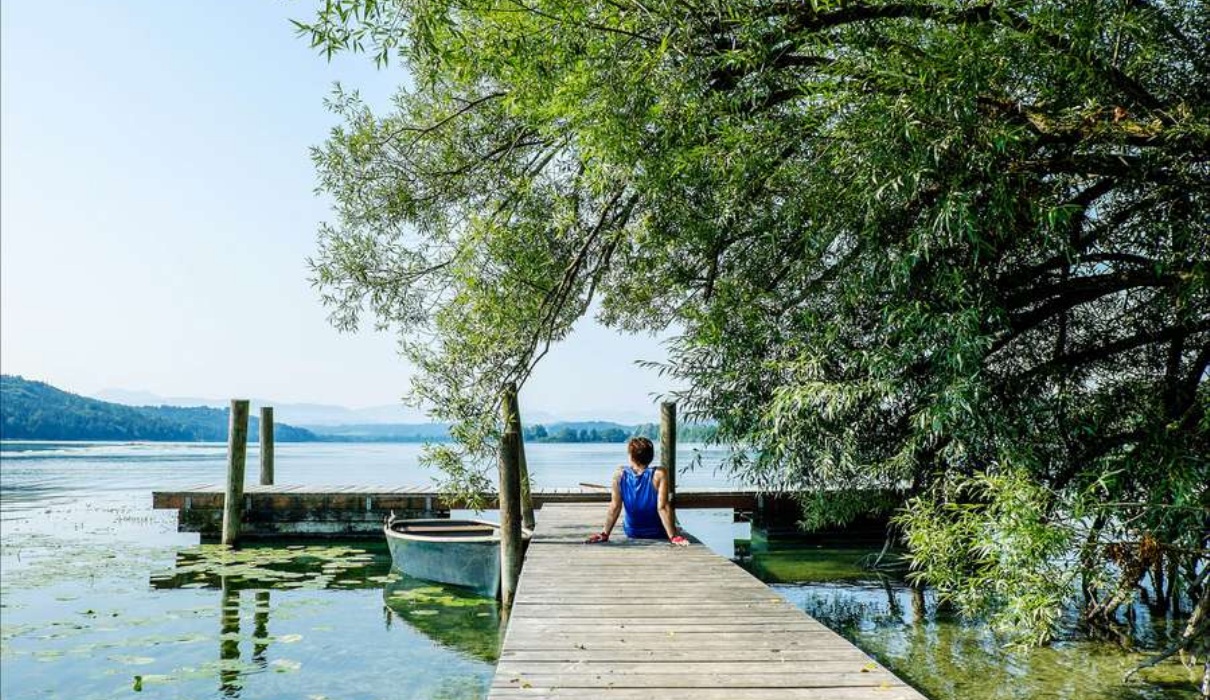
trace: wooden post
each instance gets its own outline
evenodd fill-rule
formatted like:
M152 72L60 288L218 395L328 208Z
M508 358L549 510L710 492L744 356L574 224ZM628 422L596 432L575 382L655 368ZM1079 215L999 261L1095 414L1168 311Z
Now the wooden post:
M518 457L520 480L520 489L522 520L523 527L531 531L535 526L535 519L530 480L528 472L516 385L510 384L505 393L504 410L505 430L516 432L518 436Z
M274 433L273 408L265 406L260 409L259 441L260 447L260 485L274 485Z
M672 509L672 522L676 523L675 499L676 477L676 402L662 402L660 406L660 440L662 461L665 472L665 477L668 481L669 499Z
M501 532L501 603L504 608L511 607L521 568L522 558L522 527L520 509L519 434L506 428L501 438L499 460L499 497Z
M232 545L238 540L242 516L249 408L249 400L231 400L227 462L227 482L224 502L221 544Z

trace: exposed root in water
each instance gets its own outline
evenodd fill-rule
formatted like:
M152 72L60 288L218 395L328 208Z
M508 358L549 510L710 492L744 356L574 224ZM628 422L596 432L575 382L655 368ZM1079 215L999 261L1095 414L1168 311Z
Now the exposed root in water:
M1167 647L1127 673L1123 679L1127 681L1142 669L1153 667L1172 657L1177 655L1187 667L1194 668L1200 662L1203 667L1200 691L1203 698L1210 698L1210 586L1206 585L1210 567L1203 569L1193 583L1193 588L1200 588L1202 592L1198 603L1189 619L1181 636Z
M888 573L904 571L909 567L905 558L897 554L887 558L890 553L895 539L894 535L888 535L885 539L882 549L877 553L870 553L860 558L857 563L862 569L875 572Z

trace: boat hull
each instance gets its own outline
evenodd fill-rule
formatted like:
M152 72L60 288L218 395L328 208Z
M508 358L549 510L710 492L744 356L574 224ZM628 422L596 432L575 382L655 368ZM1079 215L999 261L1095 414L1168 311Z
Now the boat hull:
M408 576L463 587L485 597L494 598L498 596L500 584L500 545L498 525L481 521L431 520L399 520L388 522L384 529L394 567ZM490 528L487 536L442 536L439 532L442 526L465 527L471 525ZM418 525L429 532L422 535L410 534L407 530Z

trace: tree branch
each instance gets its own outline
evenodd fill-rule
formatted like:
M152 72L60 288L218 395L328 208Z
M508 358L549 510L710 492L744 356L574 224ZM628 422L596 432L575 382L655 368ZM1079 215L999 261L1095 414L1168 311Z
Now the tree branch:
M817 12L810 3L774 3L766 14L770 18L781 16L787 18L786 31L791 32L815 32L845 25L891 19L910 19L956 25L967 25L991 23L1009 28L1023 35L1037 37L1044 45L1061 54L1085 63L1116 89L1138 106L1157 112L1160 119L1171 125L1171 118L1161 112L1163 103L1132 78L1113 65L1073 45L1069 39L1037 26L1026 16L989 3L958 10L928 4L908 3L891 3L876 5L854 2L840 9L827 12Z
M1014 382L1021 382L1032 378L1111 357L1117 354L1153 344L1166 342L1178 337L1189 337L1202 332L1210 331L1210 319L1189 325L1171 326L1159 330L1143 332L1101 345L1084 348L1078 351L1064 354L1009 379Z

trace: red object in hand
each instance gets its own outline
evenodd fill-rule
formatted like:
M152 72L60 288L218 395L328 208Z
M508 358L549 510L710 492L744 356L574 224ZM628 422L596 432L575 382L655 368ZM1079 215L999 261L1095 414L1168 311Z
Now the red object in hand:
M688 546L689 542L685 537L677 535L670 539L670 544L677 546Z
M585 542L591 544L608 542L609 538L609 534L603 531L589 537Z

